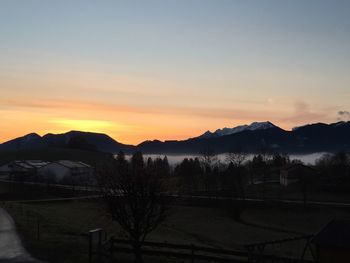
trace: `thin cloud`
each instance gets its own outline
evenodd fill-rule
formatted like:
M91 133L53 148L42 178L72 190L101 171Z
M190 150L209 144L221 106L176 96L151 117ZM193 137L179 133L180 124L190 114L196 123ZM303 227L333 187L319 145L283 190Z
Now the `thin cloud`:
M258 111L224 107L211 107L189 106L160 106L138 105L131 105L111 104L98 102L52 99L33 101L17 98L19 99L0 99L0 103L2 107L21 110L28 109L57 110L64 109L92 111L123 113L147 114L182 115L188 115L206 118L238 119L250 119L255 120L260 119L264 119L266 115L271 116L275 115L273 111Z
M263 107L260 105L253 108L241 108L237 106L227 107L209 107L188 105L182 106L177 106L171 105L167 106L143 105L128 105L116 104L92 101L76 100L70 100L51 98L51 99L31 101L26 98L22 98L8 99L4 98L0 100L2 108L13 110L26 112L39 110L48 114L54 118L67 119L67 112L75 112L74 116L68 118L80 119L88 117L97 120L107 118L114 121L130 125L139 124L148 120L153 120L159 118L168 118L173 119L180 125L191 119L197 119L199 123L210 123L211 120L233 126L242 124L246 124L255 121L264 121L268 120L284 128L289 129L295 126L322 120L323 121L330 121L328 111L314 111L309 104L303 101L296 101L294 104L294 112L288 116L288 111L285 109L280 109L278 104L276 107ZM203 129L209 128L204 125ZM340 115L347 114L342 112Z
M341 110L343 111L338 111L338 118L336 118L340 121L349 121L350 119L350 112L345 110Z
M299 100L294 102L294 112L288 117L284 118L283 117L281 121L285 123L290 123L296 125L301 125L306 123L310 123L317 122L321 120L328 120L329 117L327 112L322 110L312 110L311 105L304 101Z
M338 111L338 115L343 116L350 116L350 112L348 111Z

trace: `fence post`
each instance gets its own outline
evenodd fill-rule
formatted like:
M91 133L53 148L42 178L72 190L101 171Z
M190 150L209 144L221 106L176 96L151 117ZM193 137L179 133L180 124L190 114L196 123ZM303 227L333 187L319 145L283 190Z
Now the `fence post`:
M114 250L113 241L111 237L109 240L109 251L111 260L113 260L113 248Z
M102 231L101 229L98 233L98 262L100 263L101 261L102 245Z
M91 230L89 232L89 263L90 263L93 261L93 257L96 253L97 255L97 259L99 263L101 261L102 245L102 231L104 231L100 228L97 229ZM94 251L94 237L98 232L98 239L96 251Z
M92 233L90 230L89 235L89 263L93 262L92 261Z
M37 240L40 240L40 218L37 214Z
M195 247L192 243L191 245L191 263L194 263L194 253Z

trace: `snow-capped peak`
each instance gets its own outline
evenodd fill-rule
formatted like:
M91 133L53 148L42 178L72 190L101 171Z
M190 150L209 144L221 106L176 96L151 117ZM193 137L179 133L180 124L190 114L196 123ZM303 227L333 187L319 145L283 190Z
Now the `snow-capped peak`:
M262 130L276 127L275 125L268 121L264 122L254 122L250 124L247 128L247 130Z
M249 125L245 124L246 125L242 125L231 128L227 128L227 127L220 129L218 129L214 132L212 132L208 131L203 134L197 138L212 138L219 137L232 134L241 132L249 130L251 131L258 130L262 130L276 127L275 125L268 121L264 122L254 122Z
M213 133L208 130L209 131L207 131L200 136L198 137L203 138L208 138L215 137L214 133Z

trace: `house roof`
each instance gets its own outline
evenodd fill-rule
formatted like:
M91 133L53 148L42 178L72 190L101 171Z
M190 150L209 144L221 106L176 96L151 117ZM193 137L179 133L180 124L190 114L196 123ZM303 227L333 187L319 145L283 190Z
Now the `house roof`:
M62 160L55 162L61 165L71 169L76 168L86 168L90 167L89 165L79 161Z
M350 248L350 220L334 220L327 224L319 233L314 236L313 242L318 245L324 247L324 246L331 247L346 248Z
M47 165L48 164L50 163L48 162L47 162L39 160L26 160L25 162L30 165L36 168L39 168Z
M50 162L47 162L39 160L16 160L12 162L8 165L15 165L25 169L29 169L40 168L47 165Z
M298 164L293 164L289 165L284 168L283 169L283 170L290 171L292 170L301 168L310 170L311 171L316 171L315 169L307 165L302 164L300 163L296 163Z
M34 167L28 164L24 161L15 161L10 165L14 166L18 166L25 169L33 169Z

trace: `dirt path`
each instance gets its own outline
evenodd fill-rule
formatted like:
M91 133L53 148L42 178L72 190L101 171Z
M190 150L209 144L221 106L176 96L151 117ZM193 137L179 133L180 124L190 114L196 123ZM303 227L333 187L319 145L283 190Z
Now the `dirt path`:
M30 256L23 246L19 237L16 230L15 225L12 219L9 215L4 209L0 208L0 262L19 263L31 262L32 263L36 263L40 262Z

